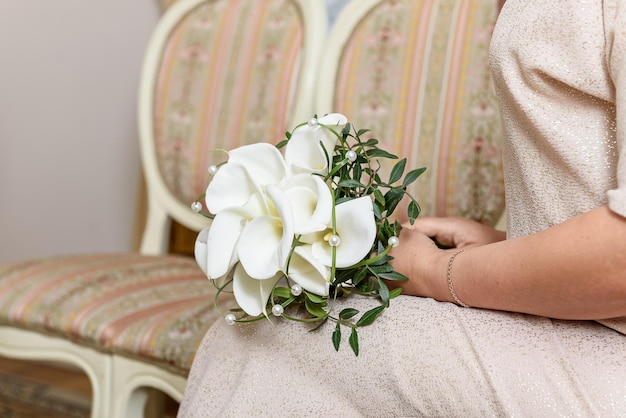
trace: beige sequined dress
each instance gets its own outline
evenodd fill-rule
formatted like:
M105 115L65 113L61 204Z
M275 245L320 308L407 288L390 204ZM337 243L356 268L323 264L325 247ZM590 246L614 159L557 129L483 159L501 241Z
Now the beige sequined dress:
M302 324L282 320L276 327L264 321L255 324L229 326L220 321L211 328L198 352L180 410L180 417L294 417L517 416L521 417L554 416L609 417L626 416L626 335L626 323L622 320L606 321L606 326L590 321L562 321L526 315L459 307L422 298L400 297L374 324L359 331L361 352L356 359L345 341L337 354L331 344L332 323L310 333ZM504 153L506 171L510 237L530 234L605 203L620 216L626 214L626 0L508 0L497 23L492 43L492 63L500 97L505 129L509 140ZM367 311L372 301L351 299L350 305Z

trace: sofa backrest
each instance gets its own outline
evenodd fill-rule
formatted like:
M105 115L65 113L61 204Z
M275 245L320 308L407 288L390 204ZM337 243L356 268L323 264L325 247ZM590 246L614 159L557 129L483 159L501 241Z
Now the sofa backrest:
M491 35L499 9L499 0L353 0L347 4L336 20L326 44L317 90L316 113L341 112L357 127L370 129L386 150L408 159L408 168L427 167L427 172L409 189L420 204L424 215L459 215L494 225L504 211L504 193L501 163L501 129L499 112L488 65L488 52Z

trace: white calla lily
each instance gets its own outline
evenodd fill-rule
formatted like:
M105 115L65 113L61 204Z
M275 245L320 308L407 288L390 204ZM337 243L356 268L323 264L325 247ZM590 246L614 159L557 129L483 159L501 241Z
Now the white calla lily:
M222 210L215 216L209 229L201 232L196 241L195 257L200 267L210 279L217 279L227 274L239 259L237 249L238 242L246 224L251 220L266 213L257 196L253 195L243 207L233 207Z
M282 277L282 273L276 275L266 280L259 280L249 276L241 264L235 267L233 282L233 291L235 299L241 309L251 316L257 316L263 314L267 315L266 308L267 302L272 291L275 286Z
M318 119L314 125L309 124L305 124L293 130L292 135L285 148L285 160L292 173L311 173L328 174L328 158L332 159L334 148L337 141L337 136L324 127L319 124L327 125L339 133L347 123L347 118L343 115L337 113L333 113Z
M312 253L312 249L310 245L300 245L295 248L289 264L289 277L304 289L317 295L324 296L328 296L329 290L330 268L317 260Z
M287 196L291 204L295 223L294 230L294 234L308 234L326 229L327 226L331 219L333 201L331 192L327 184L319 176L307 174L299 174L290 178L284 188Z
M266 143L256 143L237 148L228 153L229 157L228 162L221 166L207 187L205 198L206 206L211 213L216 214L227 208L242 206L248 201L251 195L256 194L263 197L263 187L269 184L279 184L285 180L286 174L286 164L279 150L273 145Z
M279 271L284 271L294 238L294 223L292 210L287 196L277 185L267 185L267 194L275 206L276 214L257 216L244 226L238 246L238 255L241 263L249 276L262 280L272 277Z
M341 242L336 248L335 267L340 268L349 267L363 260L370 251L376 236L376 225L373 210L373 204L368 195L339 204L335 208L336 230ZM312 248L313 256L326 266L332 266L332 249L327 240L332 231L329 227L324 238L313 243Z

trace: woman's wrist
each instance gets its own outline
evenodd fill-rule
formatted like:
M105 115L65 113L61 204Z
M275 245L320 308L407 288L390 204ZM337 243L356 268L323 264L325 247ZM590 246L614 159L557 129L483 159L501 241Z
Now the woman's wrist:
M454 286L452 269L453 270L454 261L458 255L465 251L462 248L461 250L455 251L450 257L448 261L446 273L446 279L449 292L453 299L456 304L469 309L470 306L461 300L456 291Z

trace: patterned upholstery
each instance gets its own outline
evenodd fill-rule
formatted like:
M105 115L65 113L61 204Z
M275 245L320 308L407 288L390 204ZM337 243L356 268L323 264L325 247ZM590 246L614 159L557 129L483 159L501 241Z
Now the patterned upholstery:
M427 171L414 185L411 191L422 207L424 215L459 215L494 225L504 209L504 194L500 155L500 141L501 129L497 104L488 66L488 49L491 33L499 10L497 0L386 0L378 2L358 23L345 42L336 72L333 102L329 110L344 113L357 127L370 129L385 149L408 158L407 168L427 167ZM337 20L337 34L345 32L344 21ZM351 19L349 9L343 16Z
M219 315L214 309L214 287L201 272L192 258L180 256L153 256L110 254L70 256L33 260L0 266L0 324L8 324L68 338L106 352L112 352L149 361L164 366L181 375L187 375L196 349L206 331Z
M158 160L161 173L170 192L182 202L191 202L205 191L208 165L224 160L224 154L214 152L215 148L228 150L242 144L262 141L275 143L282 140L292 118L291 106L295 93L297 70L301 60L304 38L302 17L294 1L212 0L200 5L176 26L164 50L157 82L154 126Z

